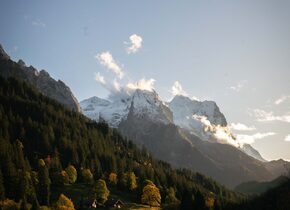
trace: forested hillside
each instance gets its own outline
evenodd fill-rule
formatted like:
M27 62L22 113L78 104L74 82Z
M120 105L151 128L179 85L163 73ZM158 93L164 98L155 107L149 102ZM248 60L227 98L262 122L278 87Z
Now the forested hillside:
M30 203L34 209L40 205L53 206L57 205L56 200L52 199L54 186L60 186L77 182L95 183L101 185L107 184L109 189L114 185L119 190L136 195L136 193L140 203L146 203L146 189L156 189L156 193L160 193L161 200L154 204L155 206L167 204L176 206L180 205L182 209L220 209L227 204L240 201L243 197L233 192L228 190L211 179L197 173L193 173L187 170L173 170L168 163L156 160L144 149L139 149L130 141L123 138L116 130L109 128L107 124L94 122L80 114L69 110L57 102L43 95L31 86L12 78L6 79L0 77L0 193L1 205L17 202L23 207Z
M290 181L288 178L288 181L283 182L283 183L276 187L272 189L271 189L259 196L253 197L249 200L245 200L245 202L238 205L235 205L227 207L226 209L231 210L259 210L257 209L266 210L286 210L290 209Z

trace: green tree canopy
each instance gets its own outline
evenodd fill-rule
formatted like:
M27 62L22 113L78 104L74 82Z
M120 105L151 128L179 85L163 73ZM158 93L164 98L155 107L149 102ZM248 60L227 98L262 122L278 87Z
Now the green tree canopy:
M167 204L171 205L175 204L179 204L181 202L176 198L175 191L171 186L167 191L166 193L165 202Z
M65 170L69 178L69 183L73 184L74 183L76 182L77 178L77 172L76 168L72 165L69 165Z
M110 191L108 189L106 185L106 182L104 180L100 179L96 182L96 183L94 187L93 188L93 193L94 197L97 201L98 203L103 204L107 201Z
M93 180L93 175L90 170L91 169L89 169L85 168L87 169L82 169L82 178L85 183L91 183Z

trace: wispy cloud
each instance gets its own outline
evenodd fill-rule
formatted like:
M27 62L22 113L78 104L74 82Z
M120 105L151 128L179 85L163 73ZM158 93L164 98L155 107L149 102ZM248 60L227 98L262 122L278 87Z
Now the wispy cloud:
M244 124L240 123L231 123L230 125L230 129L238 131L252 131L257 129L253 126L248 126Z
M175 81L171 89L171 93L175 96L175 95L179 95L188 96L188 93L187 95L186 91L183 90L182 86L179 81Z
M117 63L114 59L110 52L106 51L108 52L103 52L99 54L98 54L94 57L99 61L101 65L105 66L105 67L113 72L121 79L123 77L124 73L120 66Z
M286 114L287 115L274 115L273 112L267 112L263 110L259 109L254 109L253 112L254 116L256 117L257 121L262 122L278 121L285 122L290 122L290 115Z
M286 136L284 140L288 142L290 142L290 134Z
M275 104L278 105L284 102L288 99L290 99L290 98L289 94L288 96L284 95L275 100Z
M95 74L95 80L100 83L104 85L106 84L106 82L104 78L104 76L102 76L99 72Z
M133 90L138 89L152 91L154 90L154 87L155 79L150 78L152 79L147 80L143 78L142 79L134 83L129 83L125 86L128 88Z
M43 22L39 20L33 20L32 23L32 25L37 27L41 27L45 28L46 26L47 25Z
M137 35L138 34L134 34L129 37L129 38L131 46L127 48L127 52L128 54L132 53L136 53L142 46L142 41L143 41L142 37Z
M208 120L206 116L197 115L193 115L192 117L195 121L200 123L201 127L197 126L204 135L201 137L209 140L213 138L214 139L218 142L220 143L234 145L232 146L238 147L240 146L239 142L237 142L232 134L228 128L229 127L225 127L218 125L214 125Z
M245 144L251 144L255 142L256 140L265 138L271 136L275 135L275 133L273 132L269 132L265 133L258 133L251 135L244 135L238 134L236 137L238 142Z
M243 87L245 86L248 81L246 80L241 80L243 81L239 81L236 85L230 86L230 89L236 92L240 92Z

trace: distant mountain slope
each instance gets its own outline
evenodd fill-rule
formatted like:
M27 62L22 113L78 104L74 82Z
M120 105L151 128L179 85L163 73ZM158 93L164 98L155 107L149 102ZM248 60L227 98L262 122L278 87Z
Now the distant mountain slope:
M269 180L275 178L270 170L267 170L262 162L249 156L243 149L232 145L227 142L227 139L221 140L215 136L215 132L220 130L235 143L231 133L226 126L227 124L226 119L214 102L195 102L185 97L177 97L178 102L171 106L163 102L155 91L150 91L137 89L125 94L120 94L115 97L111 97L111 101L93 97L80 102L83 113L87 116L97 121L104 120L109 123L110 126L115 127L125 136L132 140L140 146L144 146L156 157L162 160L167 161L175 167L183 167L206 174L210 176L229 187L233 187L238 184L246 181L257 180ZM252 148L251 152L259 158L263 158L249 145L248 151ZM186 116L197 116L186 121ZM206 128L207 123L206 118L208 118L210 129Z
M245 201L238 205L230 205L227 207L222 209L227 210L289 210L290 208L290 181L288 178L288 181L286 181L279 185L256 197L252 197L251 199Z
M279 186L288 181L290 180L288 178L284 176L281 176L271 181L265 182L259 182L255 181L243 183L235 187L235 191L243 193L252 194L260 194L265 192L271 189Z
M39 71L32 66L27 67L23 61L19 59L18 63L11 60L4 50L0 44L0 75L4 77L4 78L13 77L20 79L34 86L40 90L45 95L54 99L58 101L67 107L78 112L80 111L80 107L77 100L73 94L70 89L65 83L60 80L56 81L44 70Z

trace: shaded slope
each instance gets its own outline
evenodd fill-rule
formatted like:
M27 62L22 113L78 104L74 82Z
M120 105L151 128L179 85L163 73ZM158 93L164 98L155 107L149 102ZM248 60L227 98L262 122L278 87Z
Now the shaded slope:
M77 100L73 94L70 89L65 83L60 80L56 81L44 70L39 71L32 66L27 67L23 61L19 59L18 63L14 62L10 58L5 52L0 44L0 73L4 78L13 77L20 79L34 86L41 92L45 95L54 99L71 109L80 112L80 107Z

